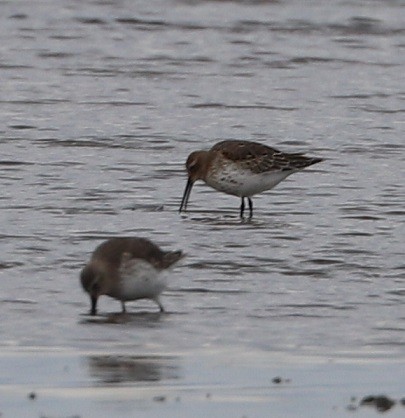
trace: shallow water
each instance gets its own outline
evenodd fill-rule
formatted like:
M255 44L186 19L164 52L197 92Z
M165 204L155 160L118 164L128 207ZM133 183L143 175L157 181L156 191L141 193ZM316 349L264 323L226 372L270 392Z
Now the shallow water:
M264 359L263 368L273 367L275 354L326 359L362 357L380 362L396 358L398 376L403 375L405 332L404 195L404 3L400 1L260 1L71 1L36 1L7 1L0 3L0 129L1 229L0 351L60 350L75 363L85 355L171 356L189 359L193 367L167 366L182 384L198 384L205 362L226 363L227 349L242 354L251 352ZM255 213L252 222L238 219L239 199L216 192L200 183L194 186L187 214L177 212L185 185L184 161L192 150L210 147L216 141L233 138L256 140L289 152L301 151L325 158L324 162L293 176L269 192L254 198ZM129 303L129 316L119 316L120 303L106 298L100 300L100 317L88 318L89 302L78 284L78 273L97 244L114 234L147 236L167 249L183 249L188 255L173 272L170 287L161 300L169 314L159 315L151 302ZM0 381L0 387L23 384L17 372ZM100 379L90 365L83 373L87 387ZM240 370L234 364L229 369L239 371L249 385L258 368ZM361 373L380 371L384 383L384 371L368 361ZM262 416L272 402L267 396L263 408L247 410ZM215 388L221 386L212 374L208 380ZM288 413L293 416L302 412L299 405ZM164 366L162 380L171 384ZM233 379L229 375L222 382L226 388ZM76 388L76 377L64 383ZM52 372L46 384L52 385Z

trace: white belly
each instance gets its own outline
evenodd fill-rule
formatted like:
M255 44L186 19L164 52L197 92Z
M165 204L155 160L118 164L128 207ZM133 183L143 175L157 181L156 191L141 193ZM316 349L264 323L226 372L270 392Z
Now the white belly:
M228 166L219 172L215 173L207 177L206 182L208 185L219 191L229 194L241 197L251 197L264 191L272 189L274 187L292 173L292 171L283 171L267 172L256 174L248 170L237 170L232 166Z
M128 301L146 298L153 299L161 293L167 286L167 276L164 271L162 272L156 269L146 261L138 259L132 259L122 264L120 271L120 284L118 294L112 296L123 301Z

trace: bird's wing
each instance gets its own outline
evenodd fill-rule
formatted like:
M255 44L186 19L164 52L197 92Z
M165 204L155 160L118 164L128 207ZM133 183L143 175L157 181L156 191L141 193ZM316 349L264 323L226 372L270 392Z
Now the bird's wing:
M246 141L224 141L215 145L211 150L222 154L223 158L239 163L243 167L250 169L253 173L261 173L271 171L283 171L296 169L295 163L303 158L306 159L303 155L298 153L294 154L287 154L268 146L258 143Z

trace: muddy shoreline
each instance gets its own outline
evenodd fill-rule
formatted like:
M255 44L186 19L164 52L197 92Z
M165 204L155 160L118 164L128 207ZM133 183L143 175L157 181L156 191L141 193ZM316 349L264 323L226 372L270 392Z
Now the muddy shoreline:
M0 352L0 366L3 374L0 379L1 417L82 417L135 416L149 417L164 416L171 417L208 416L265 416L271 410L272 416L301 417L350 416L364 411L387 412L391 418L404 414L404 394L402 386L404 367L400 360L344 358L325 359L320 357L302 357L256 351L248 354L234 349L226 350L219 348L190 353L121 353L114 355L104 352L81 352L61 350L29 349Z

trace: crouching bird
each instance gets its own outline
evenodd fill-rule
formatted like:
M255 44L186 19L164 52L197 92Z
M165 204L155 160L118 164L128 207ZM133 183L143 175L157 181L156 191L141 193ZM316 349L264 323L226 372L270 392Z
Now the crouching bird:
M183 257L182 251L164 251L148 239L135 237L116 237L108 240L99 245L94 251L90 260L81 272L80 279L83 289L89 294L91 303L90 315L96 315L98 298L102 295L106 295L121 301L122 311L126 313L125 302L141 299L150 299L156 302L163 313L164 309L159 296L167 286L167 270Z

